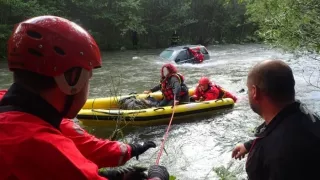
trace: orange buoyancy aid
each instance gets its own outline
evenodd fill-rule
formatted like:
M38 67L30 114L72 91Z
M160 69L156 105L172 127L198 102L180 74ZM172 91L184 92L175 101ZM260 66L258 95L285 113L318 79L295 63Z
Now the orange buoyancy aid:
M184 84L184 76L178 73L175 73L171 74L165 78L165 79L161 81L161 93L162 91L164 98L165 96L165 99L169 100L173 100L174 98L174 96L173 89L169 83L170 78L174 76L175 76L179 79L181 87L180 96L185 95L187 92L182 87Z

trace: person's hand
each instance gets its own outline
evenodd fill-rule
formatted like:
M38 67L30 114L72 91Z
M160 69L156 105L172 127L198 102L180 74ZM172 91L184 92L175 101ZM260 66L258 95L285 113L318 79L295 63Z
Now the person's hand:
M143 92L144 94L148 94L152 92L149 90Z
M232 158L239 159L239 160L243 159L248 152L249 151L245 148L244 144L239 144L237 145L236 145L232 152Z
M238 102L236 101L238 100L236 96L233 96L233 97L234 102Z
M195 102L196 101L194 96L192 96L189 98L190 102Z
M148 170L147 169L147 168L132 166L133 167L128 167L119 169L105 170L100 171L99 174L99 175L108 179L109 180L133 180L131 179L138 180L145 180L147 179L147 175L144 171Z
M150 166L150 167L148 171L148 178L153 178L157 179L156 178L160 180L169 180L169 174L167 170L164 166L157 165L154 165Z
M131 151L131 157L136 157L137 161L138 160L138 156L142 154L150 148L155 148L156 146L156 144L152 141L146 141L148 142L144 142L143 145L137 143L133 144L128 144L130 145L132 150Z

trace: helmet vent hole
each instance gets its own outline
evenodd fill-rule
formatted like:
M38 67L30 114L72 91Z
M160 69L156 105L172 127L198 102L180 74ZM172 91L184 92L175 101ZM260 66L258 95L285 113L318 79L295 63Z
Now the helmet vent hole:
M54 46L54 49L57 54L61 55L65 55L66 53L60 48L56 46Z
M41 57L43 56L43 54L36 50L31 48L29 48L28 51L29 53L36 56Z
M29 36L36 39L41 39L42 37L43 36L39 33L35 31L29 31L31 30L27 31L28 36Z

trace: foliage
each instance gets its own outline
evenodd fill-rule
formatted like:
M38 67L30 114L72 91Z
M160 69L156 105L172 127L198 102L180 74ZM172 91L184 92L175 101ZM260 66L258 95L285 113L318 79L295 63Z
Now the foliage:
M256 34L267 43L284 48L288 50L305 50L311 52L320 52L320 1L316 0L217 0L213 1L209 0L121 0L117 1L109 0L31 0L27 1L23 0L0 0L0 38L1 42L6 42L12 30L13 25L27 18L39 15L56 15L68 18L78 23L90 31L97 41L102 50L115 49L120 49L123 45L128 49L133 48L132 39L133 32L137 32L140 47L148 48L153 47L165 47L169 45L171 36L175 30L180 35L180 44L193 43L197 43L206 45L212 43L238 43L250 41L258 41L254 33L257 28ZM0 44L0 56L4 56L6 43Z
M217 175L220 179L221 180L235 180L237 179L235 174L229 171L229 169L224 167L225 166L220 166L222 167L218 167L213 169L216 173Z
M128 49L133 48L132 36L136 31L139 46L143 48L162 47L166 47L170 44L171 36L175 30L180 35L180 44L193 43L201 43L205 45L214 42L225 42L236 43L250 39L256 27L245 21L245 7L243 3L237 3L237 1L223 0L217 0L215 1L207 0L107 0L22 0L0 0L0 42L6 42L13 28L13 25L33 16L44 15L55 15L67 18L76 22L88 30L94 36L102 50L120 49L123 45ZM0 57L5 55L5 43L1 43L0 48Z
M266 42L283 48L287 50L302 50L310 52L320 52L320 1L316 0L241 0L247 3L247 14L250 16L249 20L259 25L258 35L263 38Z

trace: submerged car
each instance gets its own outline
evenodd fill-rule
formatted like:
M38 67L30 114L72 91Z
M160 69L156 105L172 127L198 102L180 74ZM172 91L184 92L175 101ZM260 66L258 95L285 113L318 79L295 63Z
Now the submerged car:
M201 52L204 56L204 61L210 59L210 56L205 46L199 45L186 45L184 46L178 46L170 47L166 49L160 53L160 57L165 59L173 61L178 64L185 63L195 63L195 61L192 54L191 55L189 51L187 51L186 47L188 47L191 49L201 48L200 49Z

